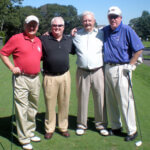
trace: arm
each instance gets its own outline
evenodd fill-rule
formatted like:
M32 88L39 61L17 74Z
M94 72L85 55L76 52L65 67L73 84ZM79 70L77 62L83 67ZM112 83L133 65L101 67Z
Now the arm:
M71 36L74 37L76 32L77 32L77 28L73 28L70 33Z
M131 59L129 63L130 64L126 64L124 67L124 70L127 72L134 71L136 69L136 65L137 61L143 50L140 50L136 52Z
M143 50L140 50L136 52L131 59L130 62L131 65L135 65L137 61Z
M75 55L76 53L76 48L73 42L72 43L72 48L70 54Z
M20 68L19 67L15 67L11 62L8 57L9 56L7 56L0 54L0 56L5 65L10 69L13 74L20 74L21 72Z

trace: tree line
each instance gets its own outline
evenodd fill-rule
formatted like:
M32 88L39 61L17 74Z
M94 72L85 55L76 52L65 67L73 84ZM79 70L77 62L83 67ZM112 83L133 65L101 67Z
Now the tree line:
M150 13L147 11L143 11L141 17L135 18L130 20L129 24L136 32L142 39L143 40L150 40Z
M40 24L39 29L37 34L39 35L45 32L50 30L50 23L51 19L55 16L61 16L64 18L65 22L65 34L69 34L72 28L80 26L80 17L77 13L77 9L74 6L70 5L66 6L64 5L52 4L48 4L38 7L40 8L35 8L30 6L22 7L21 5L23 0L0 0L0 36L5 37L6 37L6 41L13 35L17 33L19 33L23 31L23 26L26 15L27 16L33 14L31 15L36 15L39 19L40 20Z
M50 30L50 23L51 19L55 16L61 16L64 18L65 22L65 34L69 34L71 29L75 27L79 27L81 26L80 19L81 15L78 15L77 10L74 6L70 5L66 6L65 5L53 4L48 4L41 6L37 8L29 6L23 7L21 6L23 0L0 0L0 36L5 37L7 42L7 40L14 34L22 32L23 28L23 25L25 17L32 14L37 16L40 20L40 24L38 34L39 35L49 30ZM142 16L134 19L130 20L129 24L136 32L141 38L145 40L146 39L150 37L150 16L149 12L145 11L143 11Z

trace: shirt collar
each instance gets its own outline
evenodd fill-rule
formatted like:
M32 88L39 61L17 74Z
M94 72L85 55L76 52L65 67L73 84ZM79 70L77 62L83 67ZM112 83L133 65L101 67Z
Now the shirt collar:
M25 40L27 40L31 41L31 40L24 31L23 36ZM33 42L36 42L36 38L35 37Z
M50 31L49 35L49 39L52 40L56 40L56 39L52 34ZM63 36L61 40L66 40L67 39L66 35L63 34Z
M90 34L94 32L98 32L98 29L94 27L92 31L91 32L87 32L84 28L84 32L88 34Z

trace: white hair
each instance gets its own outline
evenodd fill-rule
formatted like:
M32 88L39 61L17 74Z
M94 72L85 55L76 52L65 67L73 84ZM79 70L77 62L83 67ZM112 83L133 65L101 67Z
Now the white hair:
M95 20L94 13L89 11L84 11L86 12L83 12L81 16L82 16L82 20L84 16L91 15Z
M63 25L64 25L64 19L60 16L58 17L56 17L52 18L51 22L51 26L55 20L61 20Z

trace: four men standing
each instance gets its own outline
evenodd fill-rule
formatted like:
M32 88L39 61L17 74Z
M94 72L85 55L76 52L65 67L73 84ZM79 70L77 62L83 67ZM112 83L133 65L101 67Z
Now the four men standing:
M121 10L117 7L111 7L108 11L108 18L110 25L101 30L94 27L95 23L94 13L88 12L82 13L82 22L84 28L77 31L73 39L73 43L71 38L63 34L64 28L64 21L62 17L54 17L51 22L51 32L49 36L40 36L41 41L36 37L36 33L39 25L39 21L37 17L32 15L25 18L24 32L13 36L0 51L0 55L2 60L15 76L14 86L16 114L16 118L18 138L24 149L32 149L31 141L40 141L40 138L34 135L35 127L35 116L37 112L37 105L40 89L40 81L38 75L40 71L40 61L42 56L41 43L42 40L43 50L43 67L44 71L43 84L46 108L45 123L45 139L50 139L53 135L56 125L56 113L55 110L57 101L58 103L58 124L61 134L66 137L70 136L68 130L68 117L70 93L70 88L71 82L69 68L69 53L75 54L74 43L76 47L77 61L76 83L78 102L77 126L76 135L83 135L87 127L88 101L89 98L90 89L92 89L94 104L95 125L97 130L103 135L109 135L109 133L106 129L107 123L106 107L104 99L104 79L103 66L105 63L105 88L107 105L107 109L109 113L112 131L111 132L116 135L121 134L122 127L120 111L122 112L128 134L124 141L130 141L136 138L137 134L136 121L135 115L134 102L129 84L129 74L133 69L139 56L140 56L144 47L136 34L130 27L123 24ZM13 55L14 65L11 62L8 57L11 53ZM104 64L103 61L103 47L104 49Z

